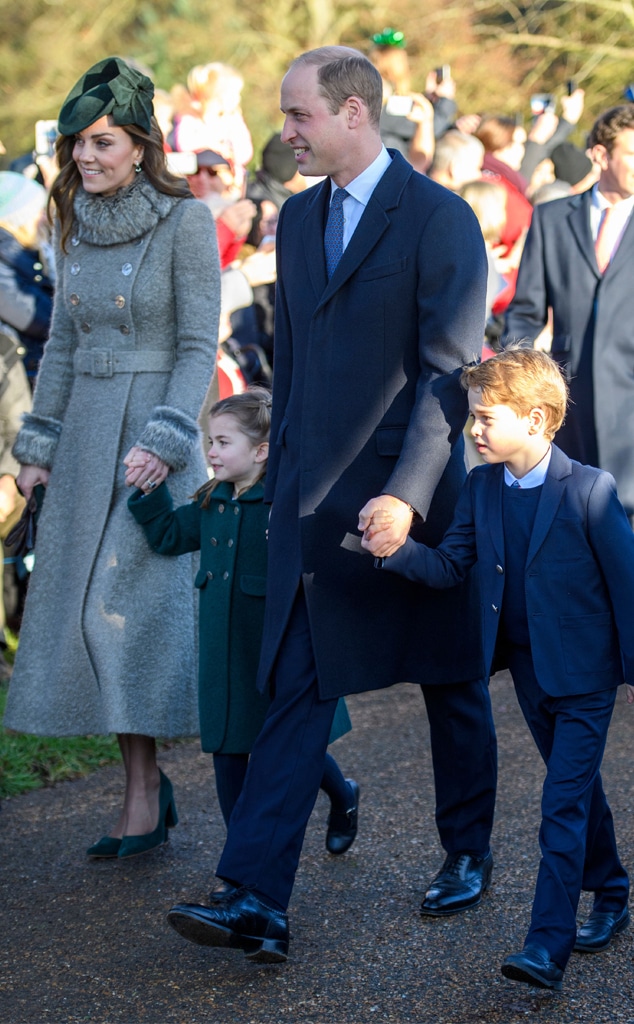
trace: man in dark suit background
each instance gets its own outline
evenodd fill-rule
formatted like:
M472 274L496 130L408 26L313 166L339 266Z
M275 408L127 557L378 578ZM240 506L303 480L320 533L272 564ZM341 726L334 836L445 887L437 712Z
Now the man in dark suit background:
M630 441L634 430L634 361L632 260L634 256L634 226L631 215L634 204L634 104L624 104L605 111L594 124L588 140L592 158L601 167L598 183L586 192L535 207L521 262L515 296L509 307L502 345L514 340L533 343L546 324L552 308L553 326L552 355L565 369L570 387L570 402L564 426L557 436L557 444L573 459L605 469L615 477L620 499L634 522L634 447Z
M272 687L272 707L253 751L244 789L233 814L217 874L229 886L222 895L212 894L211 907L183 903L170 910L169 921L184 937L201 944L239 948L258 963L285 960L288 952L288 906L307 822L316 798L336 696L408 681L422 685L430 723L437 799L436 820L447 859L422 902L423 914L452 914L478 903L491 875L490 831L492 826L496 776L495 738L478 637L479 616L470 587L442 595L374 571L372 558L362 553L360 533L378 512L390 512L393 525L382 534L385 555L402 545L410 532L434 545L448 526L465 473L463 437L467 406L459 384L460 367L481 351L487 262L480 231L470 209L456 196L419 175L397 154L386 151L380 140L381 80L371 63L354 49L326 46L295 60L282 83L283 140L291 146L301 173L327 179L284 203L279 219L273 425L265 495L272 502L265 630L259 684Z

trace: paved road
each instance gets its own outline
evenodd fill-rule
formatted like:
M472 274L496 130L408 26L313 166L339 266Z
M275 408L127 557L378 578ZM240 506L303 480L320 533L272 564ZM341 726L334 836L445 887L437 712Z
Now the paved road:
M442 860L433 823L433 795L426 721L420 692L410 685L350 699L354 730L334 747L345 773L358 779L362 788L360 834L352 850L341 859L330 858L323 847L328 804L321 795L311 820L291 908L291 956L284 966L257 968L238 952L211 950L186 943L165 925L165 912L177 898L204 900L224 835L213 786L211 760L189 742L164 753L160 762L174 783L181 822L165 849L125 862L87 862L83 850L108 828L120 796L120 770L109 767L88 778L4 802L1 815L0 1024L363 1024L516 1024L536 1020L555 1024L634 1024L634 981L631 936L626 932L606 954L572 958L561 995L541 994L503 979L498 966L506 954L522 946L538 859L537 836L542 770L523 725L508 677L498 675L491 684L500 746L500 792L494 842L494 884L480 907L450 920L423 920L417 911L424 888ZM606 755L604 774L625 862L634 872L634 820L632 809L634 711L619 700Z

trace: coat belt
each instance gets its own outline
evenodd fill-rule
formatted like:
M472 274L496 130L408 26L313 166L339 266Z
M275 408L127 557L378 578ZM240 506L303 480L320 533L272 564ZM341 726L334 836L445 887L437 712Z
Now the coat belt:
M156 350L122 351L110 349L77 349L74 354L73 364L75 373L92 375L94 377L110 377L117 373L156 372L169 372L174 368L175 358L173 350Z

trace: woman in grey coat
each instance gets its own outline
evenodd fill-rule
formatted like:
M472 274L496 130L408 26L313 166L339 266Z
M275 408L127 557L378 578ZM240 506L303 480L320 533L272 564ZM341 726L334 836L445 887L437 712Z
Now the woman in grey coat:
M59 117L58 159L61 170L50 195L56 211L57 287L51 334L40 369L32 413L25 418L13 450L22 467L17 483L27 497L38 483L47 489L38 528L36 557L4 723L13 729L50 736L116 732L126 771L125 799L117 824L87 852L94 857L127 857L163 844L176 817L171 784L157 767L154 737L188 736L198 732L195 635L194 556L174 562L151 553L141 532L130 523L126 487L157 484L168 476L176 502L184 503L206 472L196 419L214 368L219 308L219 269L213 217L202 203L192 199L185 183L169 174L152 105L153 86L149 79L117 58L109 58L90 68L67 97Z

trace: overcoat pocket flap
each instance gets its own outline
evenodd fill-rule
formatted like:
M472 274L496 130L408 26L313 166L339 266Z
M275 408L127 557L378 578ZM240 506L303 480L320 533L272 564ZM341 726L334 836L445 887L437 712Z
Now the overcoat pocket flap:
M395 426L389 427L379 427L376 431L376 443L377 453L382 456L399 456L403 445L406 431L406 427L401 427Z
M240 585L242 592L257 597L264 597L266 590L266 577L243 574L240 578Z
M373 280L394 275L403 272L407 266L408 259L406 256L385 264L369 266L359 270L358 275L358 281L364 281Z

